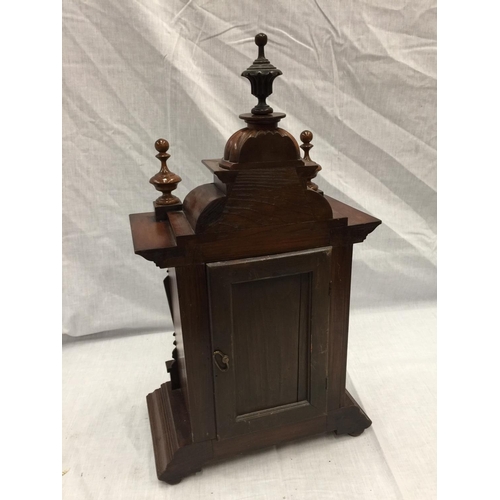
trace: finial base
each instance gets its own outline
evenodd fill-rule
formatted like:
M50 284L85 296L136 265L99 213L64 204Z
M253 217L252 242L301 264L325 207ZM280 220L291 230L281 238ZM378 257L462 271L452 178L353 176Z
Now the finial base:
M258 104L258 105L253 108L252 107L251 113L255 115L268 115L273 113L273 108L272 108L268 105L267 104L263 105Z
M160 204L155 201L153 203L155 215L155 219L157 222L164 221L168 219L168 213L174 211L180 211L183 207L182 202L178 198L173 196L177 201L177 202L171 204L165 205Z
M246 113L239 115L239 118L245 121L249 128L276 128L279 121L287 116L285 113L277 113L258 115L260 114L254 114L252 109L252 113Z

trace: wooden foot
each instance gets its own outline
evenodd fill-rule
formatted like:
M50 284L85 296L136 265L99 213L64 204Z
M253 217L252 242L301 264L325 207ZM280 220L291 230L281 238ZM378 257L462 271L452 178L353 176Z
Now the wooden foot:
M147 402L152 435L155 459L158 479L173 485L178 483L185 477L200 471L202 466L212 458L213 454L211 441L196 443L192 442L189 418L182 393L180 389L172 390L169 381L158 389L147 396Z
M370 427L372 422L366 414L346 389L344 400L344 406L328 415L328 430L332 431L337 435L347 434L353 436L358 436L362 434L366 428Z
M364 429L360 431L355 433L349 433L349 436L356 437L361 435L364 431Z

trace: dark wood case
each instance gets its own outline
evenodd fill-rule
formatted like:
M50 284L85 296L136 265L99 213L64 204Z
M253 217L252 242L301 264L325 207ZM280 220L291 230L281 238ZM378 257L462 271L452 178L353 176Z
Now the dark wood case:
M382 221L324 195L312 181L321 167L309 158L312 134L306 130L301 134L303 159L296 139L277 124L286 115L275 112L264 102L272 90L272 80L281 73L264 56L265 35L256 36L260 56L244 74L260 102L250 113L239 116L247 123L228 140L222 159L202 161L214 175L214 182L194 188L182 202L171 194L181 179L166 166L168 143L161 139L155 144L163 167L150 181L163 195L154 203L155 212L130 215L135 253L168 270L164 285L176 332L172 359L166 363L171 380L147 396L158 478L173 485L208 462L312 434L327 432L358 435L372 423L345 388L350 288L353 245L362 241Z

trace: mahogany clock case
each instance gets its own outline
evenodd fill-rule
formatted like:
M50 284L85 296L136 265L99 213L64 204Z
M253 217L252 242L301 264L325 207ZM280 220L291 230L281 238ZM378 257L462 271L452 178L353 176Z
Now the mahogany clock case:
M155 145L162 168L150 181L160 193L152 212L130 215L134 252L168 271L164 282L168 304L174 323L175 339L172 357L167 363L170 380L147 396L147 400L158 478L173 485L212 461L297 438L325 432L358 435L372 423L345 388L350 292L353 244L361 243L382 221L336 200L323 193L313 181L321 167L310 158L313 135L309 130L300 133L301 145L280 125L286 114L275 112L267 103L274 79L282 74L263 54L268 37L261 33L254 38L259 50L257 60L241 75L250 80L252 93L259 100L251 113L239 115L246 125L228 138L223 157L202 161L213 176L213 182L196 187L182 201L172 193L182 178L167 167L169 143L161 138Z

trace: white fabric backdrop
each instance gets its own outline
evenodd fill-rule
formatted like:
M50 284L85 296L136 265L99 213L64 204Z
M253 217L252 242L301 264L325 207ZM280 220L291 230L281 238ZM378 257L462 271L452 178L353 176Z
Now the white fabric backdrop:
M171 143L169 166L184 179L176 193L183 198L194 186L212 181L199 160L222 156L225 141L244 124L237 117L254 105L249 82L238 75L257 57L253 37L262 30L270 39L265 54L284 74L276 80L269 104L288 115L281 125L296 137L306 128L314 131L312 158L324 167L316 181L326 193L381 218L384 224L355 249L352 308L382 306L435 299L436 195L436 112L436 9L434 0L255 1L251 2L205 1L88 0L63 2L63 148L64 173L63 200L64 305L63 333L76 336L115 330L151 330L168 328L170 323L162 286L163 272L133 253L127 214L151 211L156 192L147 180L159 169L153 144L161 136Z

